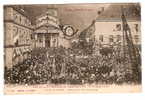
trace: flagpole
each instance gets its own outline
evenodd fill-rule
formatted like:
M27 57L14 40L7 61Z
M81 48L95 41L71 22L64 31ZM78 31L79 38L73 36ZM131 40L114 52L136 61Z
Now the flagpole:
M125 16L124 15L123 6L121 6L122 15L121 14L122 22L122 28L123 40L123 62L125 62L125 35L124 28L124 24L122 16ZM124 65L125 68L125 63L123 63Z

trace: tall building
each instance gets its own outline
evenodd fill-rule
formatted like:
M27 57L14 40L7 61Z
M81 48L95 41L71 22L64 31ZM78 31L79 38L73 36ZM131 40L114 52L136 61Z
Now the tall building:
M46 12L47 13L44 13L41 15L37 17L36 18L36 25L34 33L35 41L35 47L58 47L59 45L60 34L62 34L62 32L59 27L59 20L57 14L57 9L55 8L48 8Z
M20 7L13 6L9 6L8 5L4 6L4 52L5 66L9 68L10 68L15 65L24 61L28 56L28 52L30 52L32 50L31 45L31 36L33 31L32 27L31 22L27 16L25 10Z
M34 33L33 36L34 34L34 45L36 48L43 47L49 48L52 47L60 47L60 46L68 48L71 47L71 37L72 39L75 33L75 31L71 25L61 25L59 20L58 13L58 9L53 7L52 8L48 8L46 12L41 14L40 16L36 16L36 21Z
M106 45L117 44L123 41L123 31L121 15L122 15L122 9L124 12L125 16L127 20L127 22L131 30L132 38L134 44L138 46L140 46L141 42L141 25L140 12L138 8L139 6L140 5L126 4L122 6L121 4L111 4L105 11L99 13L101 14L97 17L95 24L96 29L95 32L95 36L97 43L102 45L104 46ZM124 9L121 8L123 7Z

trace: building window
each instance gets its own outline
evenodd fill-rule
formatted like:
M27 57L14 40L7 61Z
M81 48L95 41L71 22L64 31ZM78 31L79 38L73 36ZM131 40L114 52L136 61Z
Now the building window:
M113 35L110 35L109 38L109 42L113 42Z
M17 14L14 14L14 21L16 21L18 17Z
M116 24L116 29L117 31L121 31L121 24Z
M15 43L14 42L15 46L18 46L19 43L18 38Z
M100 41L103 42L103 35L100 35L99 38Z
M137 33L139 30L138 24L133 25L135 26L135 29Z
M39 42L42 42L42 38L39 38Z
M30 38L33 40L34 39L34 35L32 34L30 34Z
M140 42L139 41L139 35L134 35L135 44L136 43Z
M20 17L17 13L17 19L15 20L18 24L20 20Z
M13 29L14 33L14 36L12 37L16 37L18 34L18 27L15 26Z
M42 40L43 38L41 34L38 34L38 41L40 42L44 41Z
M117 42L121 41L121 36L119 35L117 35L117 39L116 40Z
M19 22L20 23L22 23L22 19L20 15Z
M24 29L24 33L22 37L23 38L25 38L25 35L26 33Z

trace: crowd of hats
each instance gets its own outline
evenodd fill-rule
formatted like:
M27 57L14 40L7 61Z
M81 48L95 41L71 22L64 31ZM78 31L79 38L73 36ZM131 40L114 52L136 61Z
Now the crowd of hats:
M32 51L31 56L26 60L22 63L16 65L9 69L6 66L4 76L6 85L7 84L26 84L30 85L35 84L117 84L130 83L134 81L132 76L133 76L131 64L127 58L125 59L120 55L115 55L114 53L107 55L85 55L74 53L74 49L58 48L50 48L48 49L44 48L40 48Z

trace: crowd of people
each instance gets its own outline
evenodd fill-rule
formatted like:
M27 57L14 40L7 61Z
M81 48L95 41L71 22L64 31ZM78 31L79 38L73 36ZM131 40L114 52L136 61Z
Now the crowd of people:
M134 81L133 76L132 68L130 62L128 58L124 59L121 54L109 53L111 54L105 55L101 54L97 55L96 54L84 55L80 52L76 52L78 51L73 49L67 49L62 47L60 48L38 48L33 50L27 60L14 66L10 69L5 68L5 83L8 84L8 83L13 84L29 84L27 85L36 84L94 84L92 83L99 84L117 84L130 83Z

